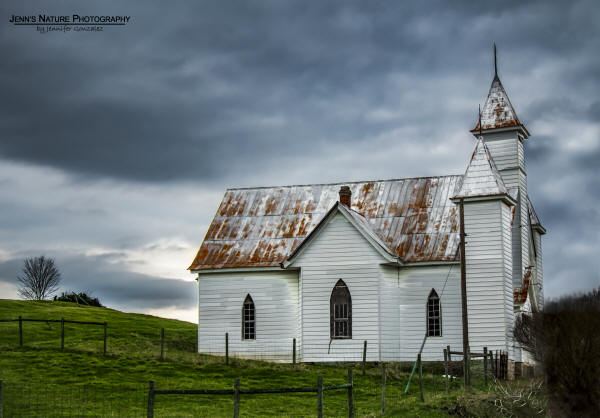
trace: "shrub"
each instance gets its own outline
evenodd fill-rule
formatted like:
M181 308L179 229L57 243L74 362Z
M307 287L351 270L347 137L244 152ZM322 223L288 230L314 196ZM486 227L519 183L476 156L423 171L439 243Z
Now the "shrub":
M600 359L597 355L600 351L600 288L582 295L566 296L548 303L544 312L521 316L515 323L515 337L523 348L533 353L543 366L548 392L550 413L554 416L596 417L600 408Z
M72 291L70 292L62 292L60 296L55 296L54 299L56 301L69 302L86 305L99 307L103 307L98 298L94 298L90 295L89 295L84 292L76 293Z
M547 402L543 387L541 380L535 380L525 383L525 381L515 381L503 383L495 380L490 388L490 392L486 394L467 395L459 397L453 405L445 409L448 415L454 415L464 417L527 417L546 416L547 406Z

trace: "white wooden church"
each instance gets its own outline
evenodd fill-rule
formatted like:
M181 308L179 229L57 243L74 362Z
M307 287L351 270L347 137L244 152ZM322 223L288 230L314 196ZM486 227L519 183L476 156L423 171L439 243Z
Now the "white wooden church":
M540 309L543 304L542 246L540 237L545 233L528 196L524 144L530 134L518 117L496 73L477 124L471 131L477 141L464 175L323 184L228 189L189 271L197 275L199 298L198 315L198 351L224 353L224 334L228 333L230 355L291 361L292 339L296 339L298 361L360 361L365 340L368 344L367 361L414 361L426 334L423 360L443 360L443 347L462 350L458 200L464 201L469 339L472 353L483 348L508 351L510 361L527 362L526 356L515 343L511 333L515 318L520 312Z

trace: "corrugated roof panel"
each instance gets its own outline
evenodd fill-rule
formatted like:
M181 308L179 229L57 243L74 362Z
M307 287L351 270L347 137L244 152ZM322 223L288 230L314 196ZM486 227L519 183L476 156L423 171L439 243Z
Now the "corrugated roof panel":
M404 262L445 261L454 260L458 243L458 219L456 207L449 199L454 193L460 176L433 177L362 182L227 190L195 259L189 269L195 270L234 267L277 266L287 258L302 241L316 226L327 212L339 198L339 190L342 185L348 185L352 192L351 208L364 218L363 222L392 253L402 258Z

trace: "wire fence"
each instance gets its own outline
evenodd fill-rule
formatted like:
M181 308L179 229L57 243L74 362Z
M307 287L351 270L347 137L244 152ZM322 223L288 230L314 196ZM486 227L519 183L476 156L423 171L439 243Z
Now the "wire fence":
M375 340L348 339L344 340L332 340L324 339L320 342L303 343L300 339L292 338L270 339L244 340L237 335L233 336L227 333L218 337L212 336L208 337L200 336L198 343L198 353L219 357L226 357L223 361L227 362L227 357L233 359L263 360L272 362L287 363L340 362L344 363L367 362L392 362L415 361L423 338L416 339L412 342L398 343L380 343ZM444 345L439 341L427 341L421 354L423 361L444 361L444 351L448 346ZM455 354L451 357L455 360L462 360L462 355Z
M144 386L135 387L98 385L67 385L47 384L38 382L22 383L3 382L0 404L4 417L112 417L145 416L146 410L146 399Z
M369 364L363 373L360 364L324 366L304 366L306 372L313 374L331 370L322 381L323 387L332 387L345 381L344 374L348 365L354 369L352 403L354 416L372 416L384 411L393 416L406 414L413 410L415 404L429 405L433 408L439 408L439 400L444 397L464 393L462 376L453 376L447 382L443 362L424 363L420 379L416 375L407 389L412 363L391 363ZM42 382L17 383L1 382L2 392L0 398L1 417L147 417L149 408L149 384L140 385L104 385L46 384ZM234 391L235 385L234 379L223 379L216 381L198 374L198 385L184 385L178 381L158 380L155 387L158 398L153 404L153 417L179 417L232 416L236 407ZM315 393L259 393L248 396L251 390L271 390L275 385L260 380L261 372L255 376L251 373L241 380L237 408L242 416L314 416L318 414L319 400ZM348 395L345 390L323 391L321 401L323 416L348 416L349 406ZM273 370L271 380L286 383L282 386L299 387L306 386L306 379L299 373L295 379L284 373L280 376ZM481 388L483 384L483 366L480 361L473 361L471 375L473 384ZM205 387L228 394L177 393ZM166 397L161 391L174 391ZM423 387L423 401L419 393ZM317 367L318 371L310 368Z
M125 337L116 338L111 324L57 319L38 319L34 322L30 319L20 319L0 320L0 344L6 347L15 347L70 350L100 353L116 356L129 353L133 349L139 354L162 360L175 360L194 361L198 354L208 356L207 360L228 362L228 358L265 361L281 363L344 362L414 362L419 351L422 337L415 338L411 341L379 342L375 340L364 340L357 338L343 340L337 339L324 339L320 342L303 343L300 338L286 338L243 340L240 335L224 333L222 335L198 336L196 329L189 330L157 328L146 328L132 331ZM443 340L427 340L421 355L424 362L435 361L443 361L443 351L446 346ZM453 354L453 360L462 360L462 356ZM85 324L100 325L99 327L80 327ZM452 348L461 349L455 343ZM490 351L496 349L490 346Z
M65 318L58 319L54 318L19 318L0 319L0 347L11 349L16 348L28 349L61 350L75 351L116 356L129 353L133 350L137 353L164 360L170 356L172 360L189 358L197 352L197 329L186 330L144 327L133 331L124 336L122 332L114 331L118 325L107 322L78 321Z
M425 344L423 351L423 365L421 378L416 377L406 390L420 344L379 343L366 340L326 340L319 344L305 344L294 338L243 341L239 335L207 338L193 331L147 328L133 331L124 338L111 338L109 322L107 355L114 356L129 353L138 336L144 345L136 346L136 354L154 359L182 361L194 364L225 364L242 369L255 366L245 360L262 360L280 364L270 371L277 381L277 368L283 371L298 369L314 374L328 367L338 370L354 367L354 408L356 416L373 415L384 409L398 415L403 414L409 404L420 401L420 387L423 387L424 402L430 402L434 399L463 387L462 355L453 354L448 366L443 361L444 346L439 342ZM24 416L76 417L140 417L147 416L148 400L148 385L58 385L41 382L5 382L0 398L0 417ZM73 332L81 324L58 320L18 327L14 322L0 324L2 345L29 348L58 350L59 347L93 353L102 354L106 327L86 327L85 334ZM245 416L314 416L317 412L314 394L286 393L275 396L271 394L257 394L250 397L242 396L239 403ZM235 406L233 396L196 395L192 396L173 394L161 400L155 407L155 417L231 416ZM323 416L345 416L348 408L347 395L331 391L323 394ZM483 361L474 361L470 369L474 384L482 385L485 379ZM171 389L191 389L176 382L156 380L158 386ZM339 383L339 375L336 381L325 376L324 386ZM488 379L494 367L491 362L488 366ZM221 389L231 389L234 382L230 382ZM301 382L290 382L290 386L302 386ZM204 381L199 374L199 386ZM215 383L209 379L204 384ZM242 379L242 389L247 382Z

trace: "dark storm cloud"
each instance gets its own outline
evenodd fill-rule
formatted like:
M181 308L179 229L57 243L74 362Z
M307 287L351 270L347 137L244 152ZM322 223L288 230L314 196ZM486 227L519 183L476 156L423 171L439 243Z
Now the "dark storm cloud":
M561 31L553 30L570 15L560 8L548 8L547 2L529 3L454 4L450 9L439 3L420 6L395 2L362 3L304 2L211 2L193 6L169 5L167 17L163 17L164 9L142 3L136 6L112 4L99 10L132 14L134 23L124 28L110 28L89 41L77 35L42 35L4 24L0 52L8 58L0 64L0 88L9 99L2 102L0 151L4 157L52 166L85 175L149 181L188 179L214 182L252 171L261 161L276 166L291 154L309 157L325 143L338 142L350 146L361 137L378 135L389 126L365 122L361 115L378 104L402 100L403 91L389 92L386 77L396 73L408 74L414 80L448 76L451 71L473 72L472 58L489 61L490 33L474 24L479 19L507 26L500 33L503 56L520 55L520 48L534 54L582 47L586 26L571 25ZM396 118L394 124L420 123L430 127L431 114L415 109ZM5 15L16 11L4 5ZM526 26L519 23L535 14ZM433 135L426 135L425 140L438 141ZM509 12L513 19L502 19ZM439 126L427 128L433 133ZM30 12L38 11L30 4Z

